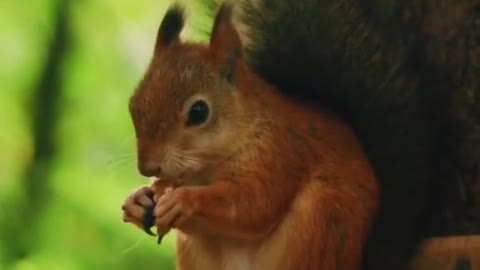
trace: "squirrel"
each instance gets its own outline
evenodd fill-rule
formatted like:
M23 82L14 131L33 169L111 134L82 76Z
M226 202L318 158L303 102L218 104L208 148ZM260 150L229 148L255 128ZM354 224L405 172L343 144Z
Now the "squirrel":
M185 24L185 8L177 2L169 8L160 25L151 62L142 80L130 99L129 108L137 139L138 169L142 175L157 179L151 186L140 187L122 205L124 220L148 231L150 225L156 226L161 236L176 228L176 269L290 269L395 270L406 269L419 244L428 231L441 195L441 185L435 171L435 129L426 95L414 74L405 71L412 53L396 49L394 42L385 42L368 22L348 20L362 15L361 9L351 1L284 0L273 3L265 0L242 0L234 3L226 1L218 5L208 45L184 41L179 37ZM325 20L334 21L335 29L325 29ZM389 55L396 63L382 62L382 55Z

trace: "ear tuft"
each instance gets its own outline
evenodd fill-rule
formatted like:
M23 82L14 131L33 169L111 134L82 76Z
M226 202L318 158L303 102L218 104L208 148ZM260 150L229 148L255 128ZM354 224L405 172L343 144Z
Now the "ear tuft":
M233 82L236 64L238 59L242 58L242 48L239 36L235 28L232 23L233 4L230 1L225 2L219 7L213 26L210 43L210 49L217 59L218 60L225 77L229 82Z
M211 38L211 42L213 42L217 39L219 35L228 34L224 32L229 32L234 31L231 19L232 19L233 5L229 2L224 2L219 6L213 25L212 33ZM232 34L234 33L229 33Z
M169 8L166 13L159 28L157 36L156 47L157 49L162 47L167 46L177 41L180 33L183 28L185 23L184 14L184 8L177 3Z

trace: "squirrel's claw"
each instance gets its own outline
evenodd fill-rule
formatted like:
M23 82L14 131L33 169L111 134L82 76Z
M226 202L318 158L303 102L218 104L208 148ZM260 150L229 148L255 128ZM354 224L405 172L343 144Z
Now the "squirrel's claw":
M158 235L157 244L160 245L162 241L164 235L160 234Z
M168 233L169 230L168 229L164 232L161 231L161 228L157 227L157 234L158 238L157 240L157 244L160 245L164 236Z

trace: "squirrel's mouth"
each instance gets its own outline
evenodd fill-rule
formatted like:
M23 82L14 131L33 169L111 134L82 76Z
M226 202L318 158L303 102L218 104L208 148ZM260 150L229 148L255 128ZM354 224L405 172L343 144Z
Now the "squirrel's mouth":
M156 176L152 176L147 178L152 181L156 181L160 180L160 178Z
M147 178L153 183L158 181L162 182L165 181L172 180L172 178L163 177L153 176ZM183 174L178 177L175 177L176 180L172 182L176 183L175 184L175 186L179 186L183 185L184 181L184 174Z

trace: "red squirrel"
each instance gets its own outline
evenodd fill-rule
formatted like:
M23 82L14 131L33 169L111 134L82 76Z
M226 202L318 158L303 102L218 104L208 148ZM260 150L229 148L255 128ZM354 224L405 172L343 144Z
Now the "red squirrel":
M147 230L154 224L160 236L175 228L177 237L177 269L280 269L405 270L430 227L442 197L441 186L436 169L436 153L435 124L430 115L429 94L423 89L425 85L410 68L416 54L397 45L405 40L374 26L365 15L358 1L318 0L240 0L223 2L216 13L209 44L190 43L180 39L185 20L183 8L177 4L168 10L159 28L153 56L148 69L130 101L130 111L137 139L138 169L142 175L159 179L150 186L142 187L128 198L123 206L125 221Z
M178 269L333 269L354 270L360 267L363 247L378 206L378 187L376 178L362 147L349 125L326 109L297 105L253 72L245 60L239 36L231 22L231 6L223 4L216 16L209 45L193 44L181 41L179 35L184 23L182 8L177 5L168 10L159 29L153 59L143 80L130 100L130 110L136 132L139 170L143 176L159 178L151 187L141 188L128 199L124 206L124 220L142 227L146 208L153 205L148 195L155 194L154 223L161 235L173 228L177 229L176 256ZM170 183L176 187L168 188Z

